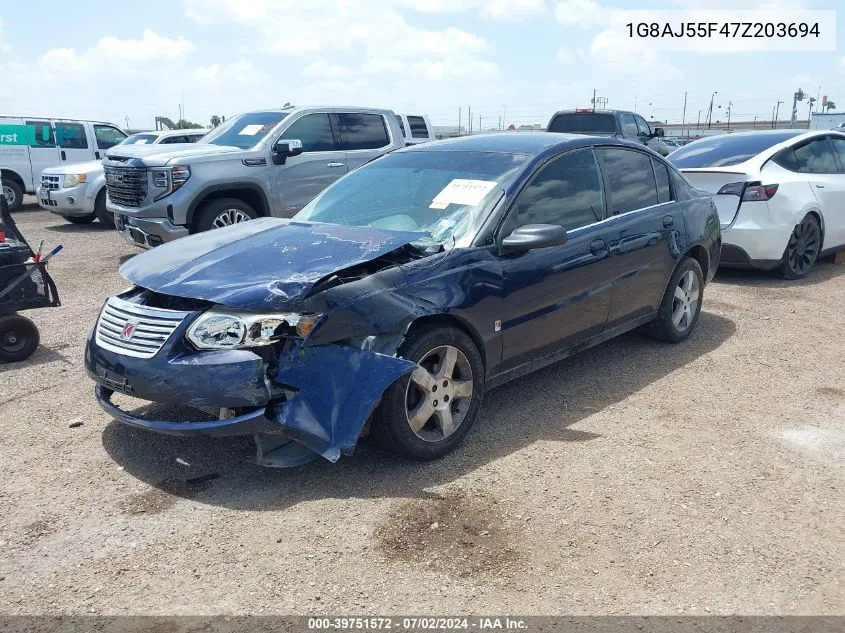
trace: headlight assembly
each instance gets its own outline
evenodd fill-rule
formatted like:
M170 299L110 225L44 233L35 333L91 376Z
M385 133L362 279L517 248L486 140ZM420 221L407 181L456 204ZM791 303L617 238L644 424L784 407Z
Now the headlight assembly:
M177 190L189 179L191 174L190 167L185 165L176 165L168 167L151 169L153 187L163 190L154 197L156 201L172 193Z
M188 330L187 335L188 340L199 349L238 349L270 345L286 337L305 338L313 328L319 315L306 315L295 313L273 313L265 314L232 310L220 307L210 309L195 320Z
M63 188L68 188L77 186L78 184L86 182L86 174L68 174L64 176L63 183Z

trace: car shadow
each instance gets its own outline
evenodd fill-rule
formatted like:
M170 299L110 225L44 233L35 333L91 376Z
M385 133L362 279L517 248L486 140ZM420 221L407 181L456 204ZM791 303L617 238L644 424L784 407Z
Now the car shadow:
M845 273L845 265L833 263L826 258L817 262L807 275L801 279L793 280L785 279L779 276L776 271L766 271L725 268L719 268L713 282L747 286L775 288L801 287L814 285L828 281Z
M115 422L108 424L101 437L106 452L128 473L165 493L212 505L245 510L279 510L307 501L329 498L374 498L379 497L418 498L434 496L425 489L451 482L484 465L538 442L589 442L602 436L570 427L577 422L632 395L675 370L719 347L735 333L735 323L722 316L702 311L698 327L688 340L678 345L662 344L634 332L494 389L486 395L475 426L455 452L439 460L420 463L397 457L361 443L353 456L343 456L335 465L321 458L306 465L289 469L262 468L246 461L255 450L251 438L174 437L136 430Z
M12 369L30 369L46 363L60 362L64 364L69 368L73 367L71 360L65 355L55 350L67 347L71 344L64 344L59 347L52 349L40 345L33 354L29 358L22 361L11 363L5 363L0 360L0 375Z
M117 232L114 228L107 227L101 224L97 220L87 224L75 224L68 222L64 222L44 227L47 231L62 233L96 233Z

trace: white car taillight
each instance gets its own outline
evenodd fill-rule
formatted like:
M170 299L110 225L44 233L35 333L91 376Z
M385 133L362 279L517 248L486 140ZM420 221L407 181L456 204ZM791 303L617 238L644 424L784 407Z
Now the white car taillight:
M717 194L735 195L741 197L741 201L764 201L768 200L774 196L778 189L778 184L761 185L760 183L752 183L739 182L727 184L720 188Z

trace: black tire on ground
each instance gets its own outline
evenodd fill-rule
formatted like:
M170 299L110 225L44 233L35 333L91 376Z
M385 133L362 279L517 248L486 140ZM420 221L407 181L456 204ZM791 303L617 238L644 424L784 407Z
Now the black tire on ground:
M2 178L2 188L5 195L9 210L11 212L18 210L22 205L24 192L22 187L15 181L7 178Z
M428 460L438 458L452 451L468 432L474 423L483 397L484 381L484 366L482 356L472 339L463 331L455 327L433 325L412 331L399 349L398 356L423 364L414 373L402 377L387 389L373 415L372 433L373 439L390 451L419 460ZM429 405L442 408L418 417L425 423L416 431L412 429L409 411L420 411L427 397ZM423 370L436 393L425 394L411 378ZM448 435L443 429L443 415L447 415L454 429ZM447 353L453 354L452 370L441 371L449 366ZM471 386L471 395L467 397L458 396ZM448 402L448 411L444 411L444 405Z
M96 218L96 214L92 213L84 216L65 216L64 219L69 222L73 224L80 225L91 224Z
M789 241L785 249L782 261L778 271L783 278L792 280L804 277L816 263L821 250L821 229L817 219L811 215L806 215L794 229L790 236Z
M36 325L29 319L20 315L14 314L0 317L0 361L7 362L17 362L22 361L31 356L38 346L40 341L40 336Z
M704 281L701 267L695 259L686 256L678 265L672 275L660 304L657 316L647 327L648 333L655 339L666 342L677 343L686 339L695 327L700 314L703 296Z
M115 229L114 215L106 209L106 191L105 187L98 193L95 203L95 208L94 213L99 222L105 227L111 229Z
M199 208L192 224L192 233L197 233L239 222L257 218L259 214L249 205L241 200L233 198L221 198L204 202Z

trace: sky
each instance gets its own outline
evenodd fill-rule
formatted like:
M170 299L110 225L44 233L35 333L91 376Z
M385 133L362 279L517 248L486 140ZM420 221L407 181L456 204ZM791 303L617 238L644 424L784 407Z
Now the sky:
M733 119L771 120L774 104L781 100L780 119L789 118L793 93L801 87L809 95L826 95L845 109L845 15L836 23L837 52L675 52L631 47L606 34L610 9L646 9L719 8L772 10L776 8L835 9L838 2L824 0L502 0L183 0L123 2L93 0L86 2L0 0L0 114L97 119L136 129L152 129L155 115L177 119L181 102L187 119L207 125L211 116L285 105L355 105L391 108L398 112L427 113L436 125L465 124L470 107L475 128L500 125L546 123L554 110L589 106L594 89L610 108L635 109L649 119L678 123L704 117L715 91L713 120L724 119L729 103ZM809 104L799 104L799 116L806 117Z

